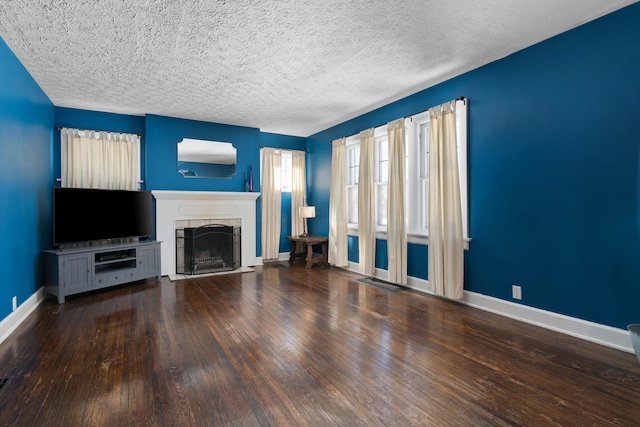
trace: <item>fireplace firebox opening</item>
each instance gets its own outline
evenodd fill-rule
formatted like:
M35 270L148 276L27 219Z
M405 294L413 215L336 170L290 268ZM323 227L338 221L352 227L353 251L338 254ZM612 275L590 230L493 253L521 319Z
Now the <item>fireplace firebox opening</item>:
M241 227L218 224L209 224L198 227L188 227L176 229L176 274L192 275L228 271L239 269L241 265Z

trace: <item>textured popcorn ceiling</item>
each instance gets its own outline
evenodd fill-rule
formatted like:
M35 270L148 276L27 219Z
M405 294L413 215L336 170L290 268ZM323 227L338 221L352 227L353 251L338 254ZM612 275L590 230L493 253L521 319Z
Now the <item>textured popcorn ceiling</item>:
M395 100L495 60L632 3L625 0L469 0L447 1L423 0L229 0L0 0L0 34L56 106L139 115L152 114L255 127L267 132L306 136Z

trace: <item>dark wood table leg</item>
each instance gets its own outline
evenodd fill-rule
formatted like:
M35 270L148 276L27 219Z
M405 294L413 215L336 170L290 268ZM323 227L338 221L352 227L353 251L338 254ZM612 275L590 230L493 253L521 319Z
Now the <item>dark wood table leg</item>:
M306 264L305 268L311 268L313 265L313 244L311 243L306 243L307 249L307 253Z
M289 262L293 262L295 260L296 256L296 243L292 241L291 248Z
M328 261L327 248L327 243L325 242L323 243L322 244L322 250L323 262L325 266L327 266L329 265Z

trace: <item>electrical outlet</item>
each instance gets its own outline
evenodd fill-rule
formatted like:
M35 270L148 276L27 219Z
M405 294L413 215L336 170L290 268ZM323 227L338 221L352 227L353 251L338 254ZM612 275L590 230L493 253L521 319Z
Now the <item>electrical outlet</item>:
M15 311L17 308L17 296L13 296L12 301L12 306L13 306L12 310Z
M513 284L515 285L512 285L512 295L513 299L521 300L522 298L522 291L521 286L517 285Z

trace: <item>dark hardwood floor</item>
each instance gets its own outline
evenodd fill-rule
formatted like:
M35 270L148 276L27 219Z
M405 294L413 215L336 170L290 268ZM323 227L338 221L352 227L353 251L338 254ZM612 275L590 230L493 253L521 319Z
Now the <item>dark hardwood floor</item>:
M166 278L69 298L63 306L47 299L0 347L0 378L9 378L0 392L0 425L25 426L335 426L483 426L527 425L534 426L640 425L640 362L632 355L413 291L387 292L356 281L360 276L339 269L319 266L305 270L303 261L290 267L286 262L257 267L255 272L171 282Z

